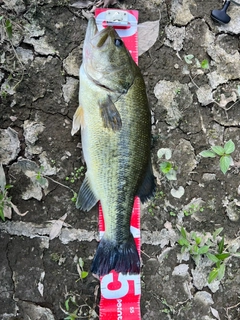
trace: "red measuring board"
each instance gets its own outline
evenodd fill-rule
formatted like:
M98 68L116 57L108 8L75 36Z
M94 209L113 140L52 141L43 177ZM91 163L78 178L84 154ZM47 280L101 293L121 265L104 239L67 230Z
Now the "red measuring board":
M124 275L113 270L108 274L100 278L101 295L99 316L100 320L141 320L140 306L141 286L140 274L128 275L130 274ZM95 12L96 23L99 31L105 27L110 25L114 27L124 42L125 45L131 54L135 62L138 63L138 44L137 33L138 11L134 10L99 9L98 9ZM139 255L140 255L140 199L136 196L134 203L130 225L130 229L133 235ZM99 226L100 236L101 238L105 230L104 220L101 205L99 205Z

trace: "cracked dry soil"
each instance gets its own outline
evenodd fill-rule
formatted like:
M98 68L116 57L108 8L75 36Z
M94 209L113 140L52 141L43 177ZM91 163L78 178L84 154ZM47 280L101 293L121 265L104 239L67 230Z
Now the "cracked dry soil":
M154 45L140 57L139 64L145 79L153 121L153 143L152 154L155 172L158 180L158 188L155 198L142 208L141 217L142 239L142 288L141 311L143 319L204 320L224 319L235 320L240 319L240 277L239 258L232 256L227 260L225 275L221 281L215 280L209 285L207 277L214 265L203 255L198 265L188 255L180 257L181 247L176 243L180 235L177 226L182 226L189 232L194 231L211 237L215 230L222 227L226 245L233 252L239 252L240 242L240 191L239 172L240 150L240 124L239 79L240 71L239 54L240 44L239 7L231 5L228 13L233 18L227 26L218 25L210 19L210 10L221 7L221 1L172 0L128 1L116 5L123 8L139 10L140 22L160 20L159 36ZM13 202L21 212L29 211L24 217L13 213L12 218L0 223L0 319L51 319L60 320L67 316L65 303L70 297L69 308L72 313L77 307L79 318L97 319L99 296L98 282L90 273L85 279L78 281L77 262L81 256L85 264L83 269L88 271L97 245L97 207L87 213L78 211L71 199L73 195L71 190L53 181L57 181L77 192L82 181L84 170L79 136L71 137L71 121L78 103L78 71L81 61L81 51L87 23L80 10L69 6L75 1L39 0L4 0L0 2L1 30L1 56L0 79L1 88L0 123L0 160L3 164L7 182L13 185L9 192ZM225 176L220 170L217 158L200 158L199 153L213 145L222 145L231 138L235 144L232 164ZM177 172L177 180L170 181L160 172L157 151L161 148L170 148L172 152L171 162ZM51 221L59 219L66 213L67 217L60 236L50 240ZM7 37L4 23L10 19L13 27L11 42ZM184 193L180 198L173 197L171 190L183 187ZM209 68L203 70L198 62L208 59ZM192 63L187 63L185 57L193 54Z

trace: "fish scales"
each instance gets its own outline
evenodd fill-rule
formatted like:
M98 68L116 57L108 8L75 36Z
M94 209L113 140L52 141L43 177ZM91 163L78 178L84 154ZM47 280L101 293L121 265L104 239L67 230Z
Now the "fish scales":
M114 29L109 27L97 33L95 20L91 19L88 24L83 51L83 62L80 69L80 85L79 98L80 106L74 116L72 133L76 132L81 125L82 148L87 167L86 177L80 189L76 206L87 211L100 200L103 210L105 225L105 233L98 247L92 266L92 272L100 276L105 274L114 269L119 272L126 273L139 273L140 261L130 228L130 219L135 196L139 195L141 200L144 201L151 196L155 188L154 178L152 174L150 155L151 133L151 119L144 81L140 71Z

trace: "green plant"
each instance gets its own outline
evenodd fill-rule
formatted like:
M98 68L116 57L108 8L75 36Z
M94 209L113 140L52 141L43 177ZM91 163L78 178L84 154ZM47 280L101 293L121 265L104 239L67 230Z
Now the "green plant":
M209 284L216 279L220 281L224 278L227 259L231 257L231 256L240 257L240 253L235 253L229 252L224 242L224 235L219 242L218 235L222 232L223 228L217 229L212 235L200 234L193 231L188 233L182 226L180 230L181 235L177 243L181 246L181 252L188 252L194 261L197 266L201 258L204 255L212 262L214 263L213 267L209 274L208 279Z
M6 33L11 40L12 37L12 23L10 19L5 19L4 16L0 16L0 21L2 21L2 24L6 32Z
M188 234L185 229L181 226L181 236L178 242L181 247L181 252L189 252L196 264L198 264L199 261L201 256L202 255L207 253L209 249L209 246L205 244L202 237L198 235L194 232L192 232Z
M78 315L79 307L76 302L76 298L75 296L71 296L65 300L65 308L67 312L68 316L63 319L66 320L73 320L78 318ZM76 309L72 312L70 312L70 304L72 304Z
M77 266L77 270L79 275L79 279L77 281L85 279L88 275L88 272L86 271L84 271L84 262L82 258L80 257L78 260Z
M198 211L203 212L204 210L204 208L199 206L200 205L196 204L193 203L189 205L188 209L183 210L183 212L185 216L189 216L193 214Z
M234 143L231 139L225 143L224 147L220 146L212 146L210 150L205 150L201 152L200 153L201 156L207 158L213 158L217 156L220 156L220 168L224 175L226 173L229 168L231 163L233 160L231 156L231 153L234 152L235 148L235 144Z
M0 217L4 222L6 217L10 219L11 219L12 213L12 208L18 215L22 216L26 215L28 212L28 211L22 214L18 209L17 206L12 203L11 198L12 197L8 196L8 190L14 186L7 184L6 185L6 180L5 173L3 169L1 162L0 164Z
M177 180L176 174L177 174L176 170L175 170L172 162L168 161L164 161L160 163L160 171L165 175L168 180ZM172 155L172 153L171 149L167 148L162 148L158 150L157 155L161 162L161 160L164 156L166 160L170 160Z
M73 173L72 171L69 177L68 175L65 179L67 181L71 181L69 182L73 183L81 177L84 176L85 170L84 166L79 167L81 168L74 168L74 169Z
M8 196L8 190L13 186L11 185L5 185L3 189L1 187L0 194L0 217L4 222L5 220L5 216L6 218L9 214L9 209L11 212L11 197Z
M48 179L57 184L63 187L69 189L73 194L73 198L72 196L71 201L76 202L77 198L77 194L74 190L67 186L55 180L48 176L44 175L44 168L42 165L39 170L36 174L35 176L36 180L39 184L41 187L45 187L47 184L47 179ZM80 171L78 171L77 175L78 174L80 174ZM81 168L85 168L83 167L80 168L82 170Z
M209 63L207 59L202 60L201 62L191 54L187 55L186 56L185 54L184 59L187 64L192 64L195 59L196 66L199 68L205 69L209 69Z
M222 238L218 245L218 252L215 254L207 253L207 257L212 261L216 264L215 265L210 273L208 278L208 282L211 283L213 280L218 279L219 281L224 277L225 273L225 261L229 256L230 258L230 253L228 252L224 252L224 237L222 237Z
M96 286L94 294L95 299L95 303L91 307L87 302L87 300L82 299L79 295L75 293L67 293L66 296L64 304L64 309L60 306L61 310L67 315L64 319L65 320L86 319L94 319L98 318L98 316L95 310L97 303L97 296L98 286ZM83 300L83 304L81 304L76 300Z
M164 192L160 190L159 192L158 189L155 193L154 198L149 202L148 211L152 216L154 216L154 212L153 209L157 209L157 203L156 203L158 199L163 199L165 197Z

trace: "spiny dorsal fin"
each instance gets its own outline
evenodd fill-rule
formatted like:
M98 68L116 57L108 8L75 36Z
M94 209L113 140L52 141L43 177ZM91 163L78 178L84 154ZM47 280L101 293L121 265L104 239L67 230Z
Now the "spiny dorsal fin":
M107 94L107 97L99 101L100 114L103 121L103 124L105 128L111 129L114 131L120 130L122 126L122 123L120 115L115 105L112 101L110 97Z
M88 179L87 174L86 174L85 178L80 188L77 199L76 203L76 207L84 211L89 211L98 201L98 200L95 196L92 190Z
M81 127L83 128L85 126L84 119L84 112L82 107L80 106L79 106L76 111L73 118L72 126L71 135L74 135L80 128Z

